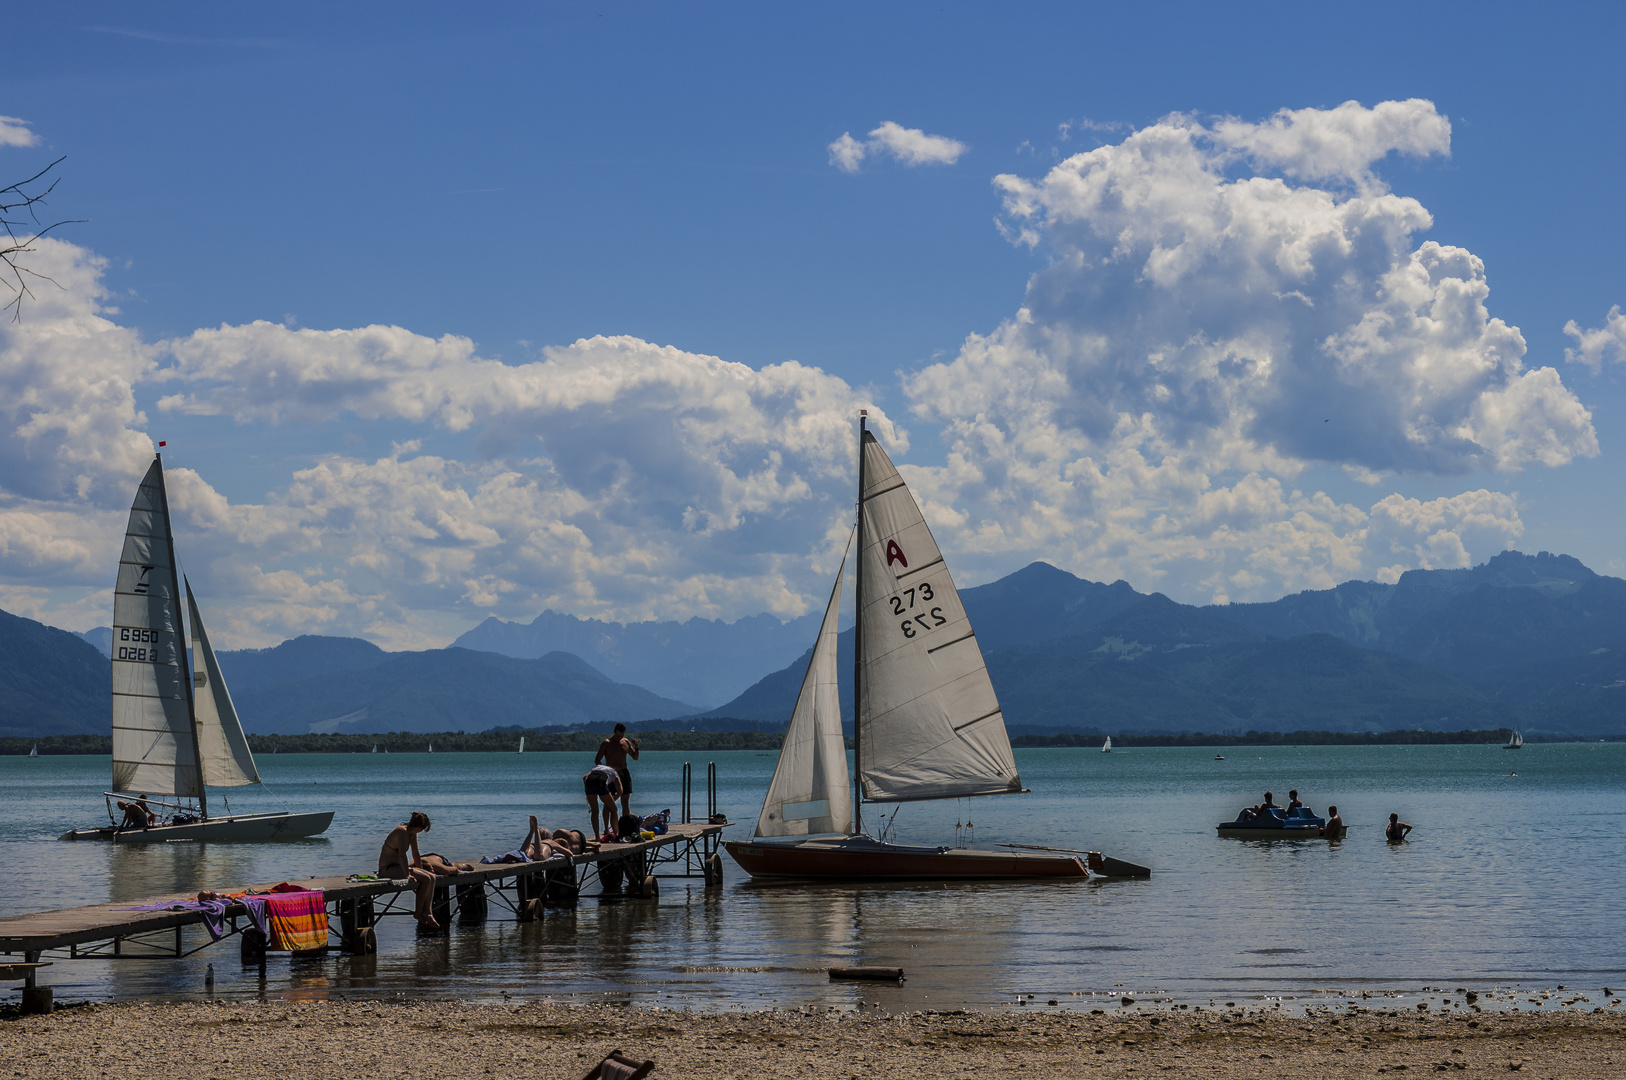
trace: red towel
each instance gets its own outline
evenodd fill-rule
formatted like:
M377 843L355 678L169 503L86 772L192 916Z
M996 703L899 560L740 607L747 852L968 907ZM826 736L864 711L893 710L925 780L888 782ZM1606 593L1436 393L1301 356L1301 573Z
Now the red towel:
M300 951L321 948L327 944L328 926L323 893L319 889L270 895L266 897L266 908L271 931L270 949Z

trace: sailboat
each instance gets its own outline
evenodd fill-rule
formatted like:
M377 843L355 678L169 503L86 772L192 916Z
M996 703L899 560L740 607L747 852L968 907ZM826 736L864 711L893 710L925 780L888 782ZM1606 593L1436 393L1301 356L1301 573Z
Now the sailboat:
M523 735L520 740L517 753L523 754L524 750L525 742L525 738Z
M856 774L851 792L838 700L836 650L844 553L752 841L726 841L727 852L753 877L865 880L949 880L1052 877L1086 879L1090 872L1075 854L902 846L873 838L862 830L862 805L1024 793L1000 709L974 634L944 560L906 484L861 417L855 571L857 612L854 697Z
M1524 740L1520 731L1514 730L1508 742L1504 745L1503 749L1514 750L1521 749L1524 744Z
M1107 736L1101 749L1101 752L1106 753L1112 753L1112 744L1110 736Z
M37 744L33 744L27 756L30 758L38 758L38 753Z
M374 754L378 753L378 749L377 744L373 744L370 752Z
M112 663L112 789L106 797L138 792L155 806L175 811L173 821L144 828L109 827L73 830L60 839L141 842L168 840L235 841L290 839L321 834L331 823L333 812L210 816L206 788L259 784L261 780L189 582L185 583L192 646L188 657L181 606L182 579L178 577L161 457L156 455L133 501L115 588Z

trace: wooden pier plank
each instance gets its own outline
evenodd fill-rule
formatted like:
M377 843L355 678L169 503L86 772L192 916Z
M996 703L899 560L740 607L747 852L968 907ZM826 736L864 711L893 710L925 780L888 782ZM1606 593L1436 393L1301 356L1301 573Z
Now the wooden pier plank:
M0 954L46 951L203 923L203 914L197 911L136 911L131 908L196 900L196 891L25 914L0 918ZM669 832L652 840L626 844L608 844L596 852L529 863L493 864L476 864L477 869L441 880L448 885L481 883L541 873L563 868L618 861L663 847L687 843L718 834L727 826L696 823L671 825ZM293 880L288 883L323 891L325 901L334 902L408 891L413 886L406 880L350 881L346 876ZM276 882L247 887L267 891ZM243 891L244 887L216 890L223 893ZM240 907L233 907L227 914L242 914Z

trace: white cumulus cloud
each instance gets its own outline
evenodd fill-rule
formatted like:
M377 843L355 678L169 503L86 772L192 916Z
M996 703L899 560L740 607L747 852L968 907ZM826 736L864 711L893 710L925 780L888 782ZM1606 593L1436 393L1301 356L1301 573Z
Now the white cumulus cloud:
M954 164L969 148L963 143L949 137L927 134L921 129L904 127L892 121L885 121L870 132L867 140L859 141L847 131L827 146L831 164L846 172L856 173L865 157L873 155L888 155L907 167L930 164L939 165Z
M1566 322L1562 332L1576 340L1576 347L1565 349L1565 360L1584 364L1595 374L1601 371L1604 360L1611 358L1618 363L1626 363L1626 316L1621 313L1620 305L1613 305L1607 315L1604 325L1596 329L1582 330L1573 319Z
M927 366L905 381L912 409L919 418L944 426L949 462L915 473L990 567L1019 552L1050 553L1077 571L1229 599L1262 598L1392 567L1398 543L1410 565L1456 565L1492 554L1522 532L1513 497L1444 499L1425 505L1444 521L1474 505L1472 529L1442 524L1401 545L1388 501L1362 508L1296 489L1294 481L1313 465L1337 465L1366 480L1403 473L1453 474L1557 465L1599 452L1590 414L1551 367L1526 368L1523 335L1490 313L1484 264L1463 248L1413 238L1433 222L1421 203L1389 192L1371 169L1391 151L1420 156L1449 152L1449 126L1427 101L1280 112L1262 123L1172 116L1108 145L1068 158L1039 179L999 176L1007 237L1048 251L1050 263L1031 278L1024 307L990 334L972 334L954 360Z
M40 140L38 135L30 129L28 121L8 116L0 116L0 146L30 147L36 145Z

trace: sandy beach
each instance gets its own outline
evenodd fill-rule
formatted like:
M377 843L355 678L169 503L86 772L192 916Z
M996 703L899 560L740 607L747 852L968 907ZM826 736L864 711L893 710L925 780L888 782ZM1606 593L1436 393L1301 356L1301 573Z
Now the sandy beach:
M1089 1014L1054 1010L888 1014L796 1010L714 1014L614 1006L472 1005L453 1001L118 1004L65 1008L48 1017L9 1017L0 1026L5 1075L31 1079L161 1076L175 1080L434 1076L450 1079L494 1076L580 1078L611 1048L658 1062L654 1077L972 1078L1016 1072L1038 1076L1367 1077L1382 1073L1454 1072L1573 1079L1626 1076L1626 1019L1618 1010L1431 1014L1372 1011L1296 1018L1242 1013L1118 1010Z

